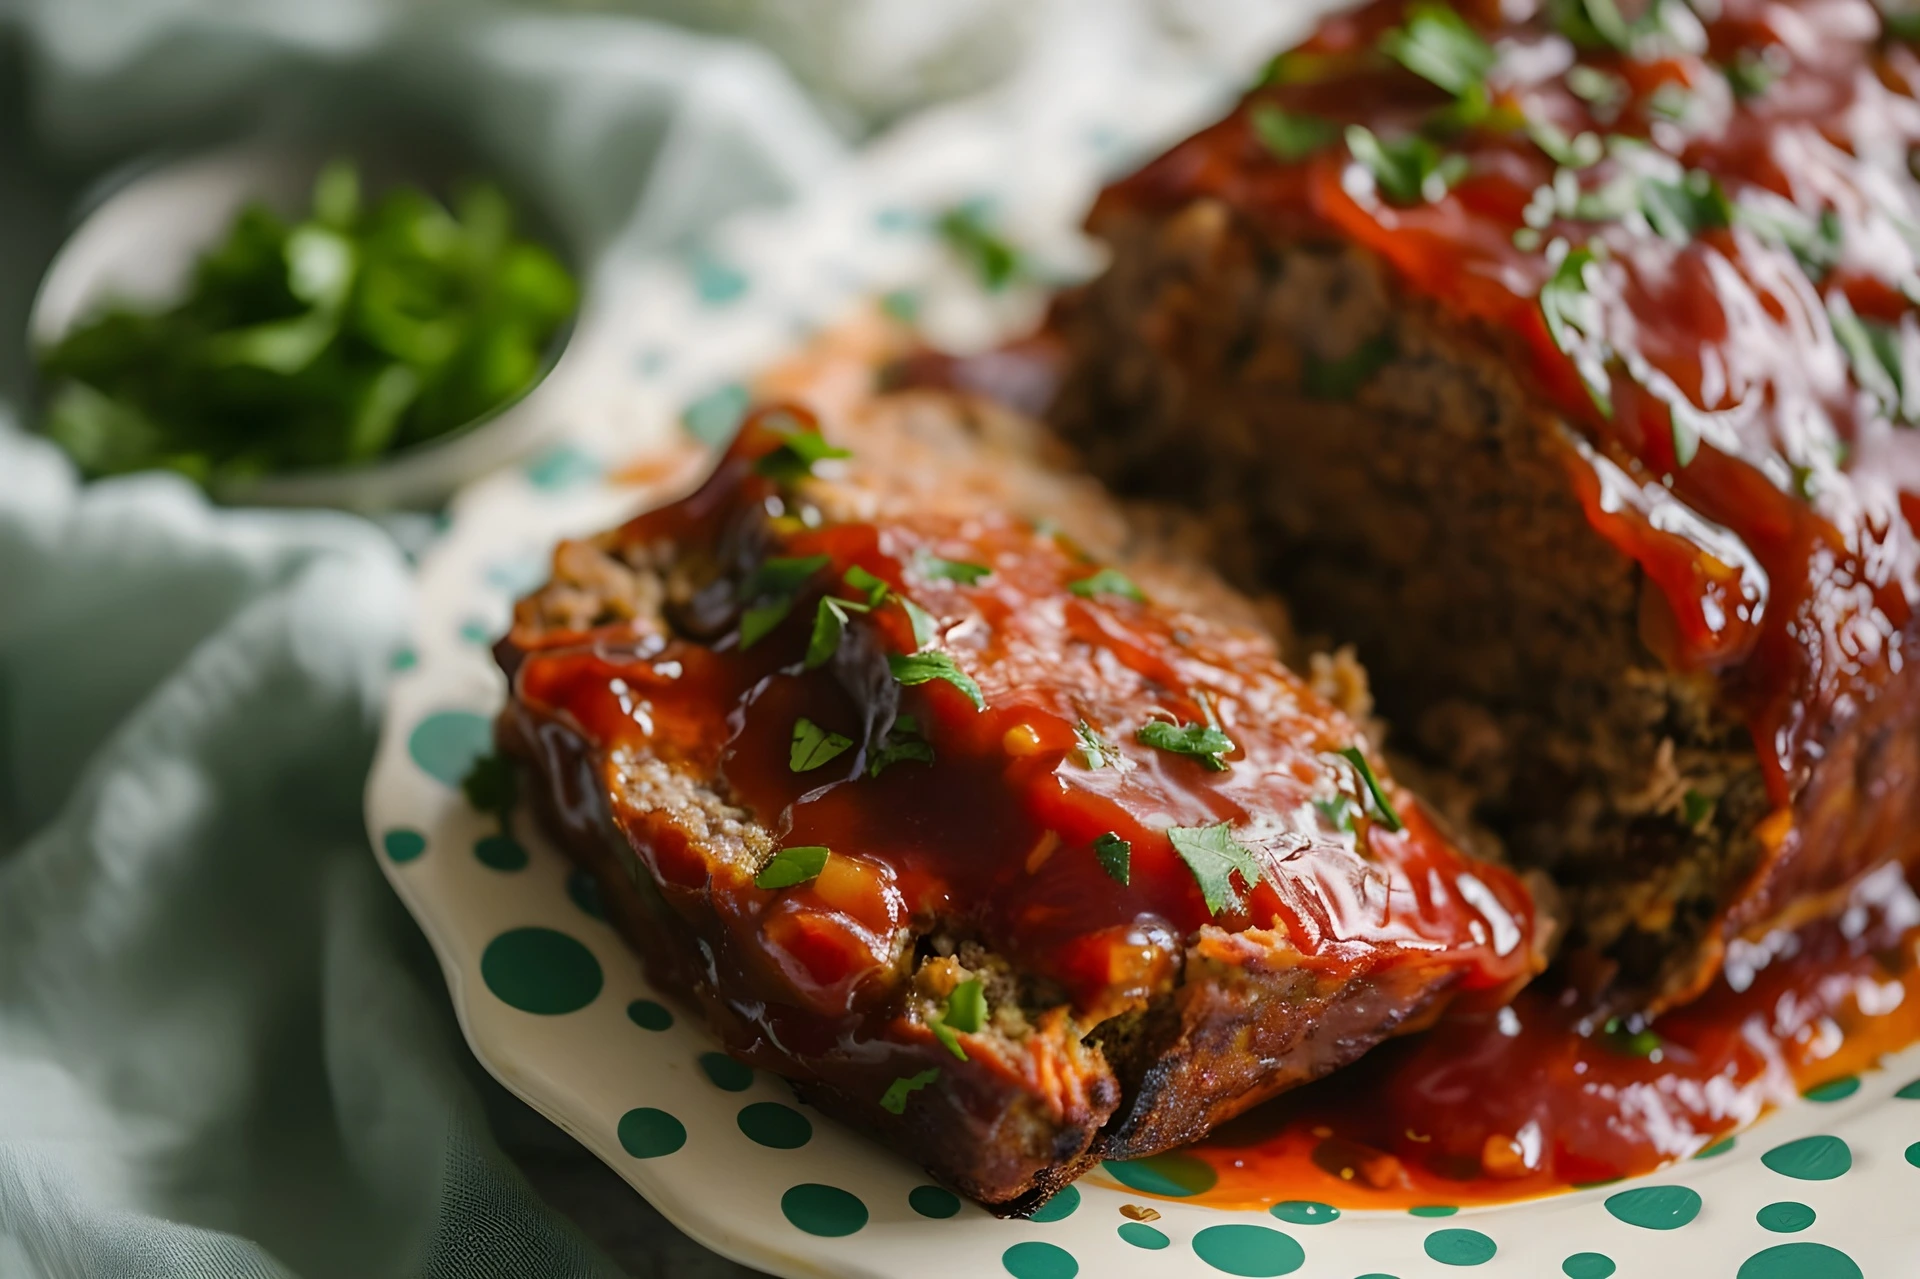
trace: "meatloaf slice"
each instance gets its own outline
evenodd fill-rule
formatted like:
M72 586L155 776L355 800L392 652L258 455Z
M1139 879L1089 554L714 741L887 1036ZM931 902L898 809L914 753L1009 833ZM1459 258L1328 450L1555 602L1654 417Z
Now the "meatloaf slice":
M1498 1001L1540 967L1528 894L1510 872L1469 860L1383 767L1363 729L1282 665L1253 608L1165 543L1143 544L1097 487L1049 468L1031 426L989 406L930 391L865 397L868 365L813 380L825 422L795 402L757 409L703 488L600 537L560 545L549 584L522 601L497 655L511 682L498 741L530 771L542 820L601 883L612 917L644 957L653 981L700 1009L732 1054L789 1078L809 1102L882 1140L998 1213L1025 1214L1100 1158L1144 1156L1188 1140L1266 1096L1329 1071L1456 1000Z
M1920 505L1920 325L1914 312L1920 196L1908 159L1920 134L1920 59L1865 0L1726 0L1713 6L1474 1L1463 8L1386 0L1331 20L1229 115L1104 193L1090 222L1114 253L1110 270L1056 313L1072 359L1054 421L1119 491L1174 496L1237 528L1262 586L1281 590L1304 628L1356 642L1401 747L1466 779L1515 863L1548 870L1566 895L1568 972L1616 1007L1653 1009L1699 992L1731 946L1844 901L1846 887L1885 859L1920 860L1920 669L1911 661Z

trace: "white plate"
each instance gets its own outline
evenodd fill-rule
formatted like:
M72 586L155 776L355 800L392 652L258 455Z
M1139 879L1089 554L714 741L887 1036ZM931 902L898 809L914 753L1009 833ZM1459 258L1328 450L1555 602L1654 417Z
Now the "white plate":
M539 582L555 538L612 524L661 493L608 476L642 458L657 471L689 456L687 435L725 425L742 395L735 380L867 295L906 287L947 339L982 340L1033 315L1036 294L982 298L927 233L928 214L965 197L996 200L1012 232L1056 263L1074 260L1070 221L1130 137L1183 128L1203 106L1190 85L1145 84L1035 111L956 109L908 126L807 206L738 224L677 262L643 267L607 285L613 303L575 338L594 370L592 387L552 427L569 442L461 494L444 538L423 561L416 647L402 655L365 807L382 866L434 945L473 1052L504 1084L592 1149L688 1234L723 1254L781 1276L960 1277L1307 1275L1328 1279L1475 1274L1494 1279L1678 1275L1748 1279L1899 1279L1920 1274L1920 1109L1919 1050L1903 1053L1838 1102L1796 1104L1740 1136L1731 1153L1679 1165L1639 1183L1448 1216L1350 1211L1328 1220L1214 1209L1128 1190L1103 1171L1087 1177L1034 1221L1001 1221L931 1185L922 1172L796 1102L781 1080L729 1063L697 1022L652 991L578 876L536 831L523 825L507 837L464 803L456 782L481 751L504 690L486 646L504 627L513 596ZM1784 1233L1759 1224L1763 1207L1805 1204L1812 1223ZM1761 1156L1795 1141L1826 1160L1771 1161L1819 1180L1773 1171ZM1124 1203L1151 1203L1162 1215L1146 1228L1119 1213Z

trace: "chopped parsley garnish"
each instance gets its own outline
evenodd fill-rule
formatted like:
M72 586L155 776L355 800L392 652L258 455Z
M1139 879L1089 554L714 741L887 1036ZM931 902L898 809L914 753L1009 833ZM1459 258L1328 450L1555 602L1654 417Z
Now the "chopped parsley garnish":
M1887 323L1859 316L1841 291L1833 289L1827 297L1827 308L1834 335L1848 356L1856 381L1879 402L1884 412L1893 420L1910 424L1920 419L1920 405L1908 402L1920 398L1920 387L1906 388L1903 370L1901 330Z
M936 228L941 237L955 253L971 265L988 291L999 291L1027 271L1024 255L1004 237L988 226L985 206L979 202L970 202L947 210L937 219Z
M1711 816L1716 806L1715 800L1693 789L1687 789L1682 798L1682 815L1684 823L1690 827L1699 827Z
M1609 48L1623 52L1631 50L1635 33L1613 0L1549 0L1547 11L1549 19L1557 30L1578 46L1584 48Z
M1136 737L1141 743L1172 753L1194 757L1211 771L1226 771L1228 766L1221 756L1235 749L1235 743L1217 727L1201 723L1189 723L1177 726L1162 720L1151 720L1137 730Z
M1349 401L1365 383L1397 354L1397 348L1391 332L1383 332L1368 339L1346 355L1333 360L1323 360L1310 354L1306 357L1302 373L1302 389L1308 397L1320 400Z
M851 613L864 613L869 611L869 605L825 595L818 601L815 618L804 663L806 669L814 669L830 661L837 651Z
M1081 761L1087 769L1096 770L1106 767L1118 767L1123 762L1119 748L1105 739L1084 720L1079 720L1074 727Z
M1280 160L1290 162L1299 160L1333 143L1340 135L1340 128L1331 122L1310 114L1287 111L1267 103L1259 103L1250 109L1249 122L1255 135L1267 150Z
M518 774L510 760L496 752L476 758L461 782L462 791L472 807L478 811L496 815L504 824L518 800Z
M1313 805L1334 829L1346 833L1351 833L1355 830L1353 804L1349 796L1343 793L1336 793L1330 800L1313 800Z
M896 1078L881 1097L879 1105L885 1110L896 1115L903 1114L909 1095L935 1082L939 1076L938 1068L930 1068L912 1076Z
M1654 231L1665 238L1682 244L1706 231L1727 228L1732 223L1733 207L1716 178L1702 171L1692 169L1677 183L1648 177L1639 181L1639 205Z
M1637 1030L1630 1029L1629 1024L1618 1018L1610 1018L1604 1025L1601 1036L1603 1043L1611 1050L1622 1055L1646 1059L1656 1059L1662 1049L1662 1041L1659 1035L1651 1029L1644 1026Z
M906 655L889 653L888 661L891 672L897 682L906 686L920 685L936 680L944 680L964 694L977 710L985 710L985 702L977 683L956 665L952 657L944 652L933 651Z
M923 648L932 642L938 632L938 624L934 618L911 599L901 596L896 598L909 619L917 648Z
M917 719L910 715L897 715L884 740L877 746L869 757L868 770L869 777L877 777L884 769L897 762L912 761L932 764L935 757L932 747L922 736Z
M847 585L867 595L866 603L869 608L878 607L888 596L891 590L887 582L858 565L853 565L846 570L843 579Z
M1389 832L1399 832L1402 828L1401 820L1364 754L1356 747L1349 747L1337 752L1355 768L1367 790L1377 818Z
M789 484L813 474L813 466L820 461L851 457L851 452L828 443L817 430L797 425L791 426L771 426L767 428L782 438L779 445L755 461L754 468L757 473L783 484Z
M1497 60L1493 47L1457 13L1445 4L1424 2L1412 5L1404 26L1391 31L1381 38L1380 47L1404 67L1457 97L1478 95L1484 99L1485 78Z
M1355 160L1370 173L1379 189L1390 203L1407 206L1439 200L1467 172L1467 157L1456 154L1445 155L1431 142L1415 133L1383 139L1361 125L1349 125L1344 136Z
M967 562L948 560L922 551L916 561L921 574L930 579L953 581L965 585L973 585L991 574L992 570L989 566Z
M1232 876L1237 872L1249 887L1259 882L1263 871L1253 853L1232 838L1230 822L1222 822L1212 826L1188 828L1174 827L1167 829L1173 847L1192 873L1210 913L1217 914L1230 903L1239 906L1241 899L1232 882Z
M1116 569L1103 568L1092 574L1068 584L1068 590L1075 595L1085 598L1091 598L1102 594L1119 596L1137 602L1145 602L1145 596L1131 579Z
M1732 62L1723 66L1722 70L1735 96L1743 100L1750 100L1762 96L1785 71L1788 63L1786 51L1781 45L1769 45L1762 49L1742 48Z
M790 771L797 773L806 772L821 767L851 748L853 744L850 738L823 728L806 717L800 717L795 721L790 746Z
M764 889L777 889L796 885L813 880L822 872L830 856L830 850L823 846L795 846L779 850L761 869L754 878L755 886Z
M1587 168L1599 162L1605 156L1605 145L1598 136L1590 132L1582 132L1571 137L1550 122L1543 120L1529 120L1526 125L1529 136L1556 164L1573 169Z
M1565 74L1564 81L1569 91L1588 104L1597 122L1604 125L1613 123L1630 94L1629 86L1619 75L1582 64L1570 68Z
M1583 352L1579 339L1595 340L1601 336L1598 306L1590 291L1587 271L1598 259L1591 248L1581 247L1567 251L1551 277L1542 285L1538 302L1550 335L1558 348L1573 359L1596 406L1610 418L1612 412L1611 393L1603 362Z
M1092 847L1101 868L1109 877L1122 886L1130 885L1130 865L1131 843L1110 830L1093 839Z
M946 1023L962 1033L978 1033L985 1023L987 1007L983 984L978 977L968 979L958 984L948 997L944 1019Z
M737 598L753 603L742 614L740 625L740 647L744 651L775 628L790 612L794 598L811 576L829 563L829 555L806 557L776 557L767 559L741 584Z

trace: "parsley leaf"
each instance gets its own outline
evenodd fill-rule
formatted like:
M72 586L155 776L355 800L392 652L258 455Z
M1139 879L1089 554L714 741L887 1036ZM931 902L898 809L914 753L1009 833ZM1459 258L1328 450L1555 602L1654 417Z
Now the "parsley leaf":
M1836 289L1828 294L1827 309L1835 337L1847 354L1857 383L1876 399L1890 418L1912 424L1920 415L1920 406L1907 403L1920 389L1904 386L1901 331L1886 323L1859 316L1853 309L1845 294Z
M1344 833L1351 833L1355 830L1352 800L1345 793L1337 793L1329 800L1313 800L1314 806L1333 828Z
M944 652L933 651L908 655L888 654L888 664L895 680L905 686L921 685L934 680L944 680L964 694L977 710L985 710L985 702L977 683L956 665L952 657Z
M1550 336L1561 351L1573 359L1592 399L1605 416L1612 416L1611 390L1602 359L1582 350L1581 338L1593 342L1601 337L1598 303L1590 293L1587 269L1598 261L1591 248L1582 247L1569 250L1540 290L1539 305Z
M1712 798L1690 788L1684 792L1682 799L1682 815L1684 823L1688 826L1697 828L1707 821L1714 811L1716 804Z
M847 737L823 728L806 717L799 717L794 724L790 748L790 771L797 773L809 771L821 767L851 748L853 742Z
M945 1015L945 1021L958 1031L965 1033L977 1033L985 1023L987 1007L983 984L978 977L967 979L956 986L948 997Z
M909 618L917 649L924 648L933 641L938 631L938 624L934 617L913 601L900 595L898 602Z
M1137 730L1136 737L1141 743L1172 753L1194 757L1212 771L1226 771L1229 765L1220 757L1236 748L1234 742L1217 727L1201 723L1189 723L1178 726L1158 719L1149 721Z
M763 889L777 889L805 883L817 877L822 871L830 856L830 850L822 846L795 846L779 850L761 869L754 878L755 885Z
M1601 1038L1606 1047L1619 1054L1632 1057L1658 1059L1663 1043L1659 1035L1650 1028L1631 1029L1628 1023L1617 1017L1608 1019L1603 1028Z
M1079 720L1074 727L1082 763L1087 769L1096 770L1105 767L1119 767L1123 760L1119 748L1105 739L1084 720Z
M1368 761L1357 747L1349 747L1337 752L1352 764L1366 787L1379 819L1389 832L1398 832L1403 828L1401 820Z
M1344 136L1354 159L1367 170L1390 203L1407 206L1439 200L1466 173L1468 162L1464 155L1444 155L1428 140L1416 134L1383 139L1361 125L1349 125Z
M824 595L817 603L815 619L804 662L805 669L814 669L828 662L836 653L851 613L864 613L870 610L866 604Z
M989 566L967 562L948 560L923 551L917 558L917 565L921 574L929 579L953 581L965 585L973 585L991 574L992 570Z
M1380 47L1404 67L1457 97L1484 92L1484 79L1496 62L1496 53L1488 42L1450 7L1439 3L1416 3L1410 8L1405 26L1388 32L1381 38Z
M908 760L931 764L935 757L931 745L922 737L917 719L909 715L897 715L883 742L876 748L869 758L868 773L870 777L876 777L891 764Z
M1731 225L1734 208L1715 177L1700 170L1690 170L1678 183L1643 177L1639 184L1640 208L1657 234L1679 243L1684 243L1706 231L1725 228Z
M884 1093L879 1103L884 1110L896 1115L903 1114L909 1095L926 1087L939 1078L939 1068L930 1068L909 1077L896 1078Z
M970 263L988 292L997 292L1028 271L1024 256L1011 242L988 226L985 207L977 201L953 207L942 214L935 225L939 235L957 255Z
M858 565L848 567L842 579L853 589L865 593L868 608L877 607L889 596L890 588L887 582Z
M1094 573L1068 584L1068 590L1075 595L1090 599L1099 594L1117 595L1137 602L1145 602L1145 597L1136 584L1124 574L1112 568L1103 568Z
M1779 45L1769 45L1762 49L1741 48L1733 61L1721 68L1735 96L1743 100L1751 100L1762 96L1787 69L1786 49Z
M830 556L819 555L808 557L775 557L765 560L742 584L737 594L740 600L756 602L743 612L740 623L740 646L743 652L774 629L790 612L794 597L813 574L829 563Z
M758 458L754 465L755 472L783 484L790 484L813 474L814 463L853 456L849 450L829 444L817 430L796 425L791 427L774 426L767 428L781 437L782 442L774 449Z
M1103 871L1116 882L1123 886L1130 885L1130 865L1131 843L1110 830L1096 837L1092 845L1097 859Z
M477 757L461 782L462 791L473 808L481 812L494 814L504 822L517 802L518 794L518 773L509 759L497 752Z
M963 1062L970 1060L962 1044L960 1044L954 1031L940 1015L928 1017L927 1025L937 1041L959 1060Z
M1252 852L1232 839L1230 822L1222 822L1212 826L1190 828L1172 827L1167 830L1173 848L1189 868L1211 913L1217 914L1229 903L1238 906L1242 900L1232 882L1232 876L1237 872L1249 887L1259 882L1262 875L1261 867Z
M1320 117L1309 114L1286 111L1267 103L1260 103L1252 107L1249 113L1249 123L1255 135L1267 150L1280 160L1290 162L1299 160L1327 146L1337 139L1340 133L1338 126Z

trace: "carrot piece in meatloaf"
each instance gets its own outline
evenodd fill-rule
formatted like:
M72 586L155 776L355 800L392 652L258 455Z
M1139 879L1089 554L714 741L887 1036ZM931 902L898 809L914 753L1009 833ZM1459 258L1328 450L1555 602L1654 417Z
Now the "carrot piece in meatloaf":
M1918 26L1883 18L1868 0L1760 0L1434 4L1379 3L1330 20L1223 119L1104 193L1090 224L1113 248L1111 269L1057 313L1073 360L1054 418L1100 474L1125 492L1171 495L1242 522L1242 541L1265 559L1251 576L1284 594L1305 629L1355 641L1402 749L1466 778L1515 864L1546 869L1564 892L1568 972L1612 1006L1657 1008L1702 990L1731 946L1845 902L1847 886L1887 859L1920 860L1920 664L1913 662L1920 506L1920 188L1909 165L1920 135Z
M512 684L499 741L536 776L536 806L567 851L600 879L611 916L644 957L653 981L699 1008L733 1054L791 1079L807 1101L872 1134L1000 1213L1028 1213L1100 1158L1143 1156L1191 1139L1260 1099L1329 1071L1458 999L1500 1000L1540 966L1528 896L1512 873L1468 859L1385 769L1360 727L1283 667L1249 605L1173 552L1139 546L1098 488L1048 470L1026 425L985 405L918 391L849 404L825 426L791 404L755 412L704 488L601 537L560 545L549 585L523 601L498 654Z

